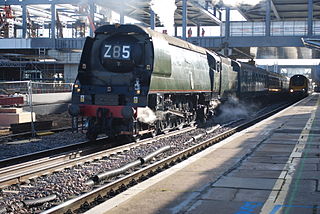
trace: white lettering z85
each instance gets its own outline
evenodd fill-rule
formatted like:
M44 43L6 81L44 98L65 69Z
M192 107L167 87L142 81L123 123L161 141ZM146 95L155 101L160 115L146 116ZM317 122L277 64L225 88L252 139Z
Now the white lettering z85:
M104 56L104 58L119 58L121 57L125 59L129 59L130 57L130 46L122 46L122 49L121 46L116 45L112 47L112 45L105 45L106 50ZM111 52L112 49L112 54Z

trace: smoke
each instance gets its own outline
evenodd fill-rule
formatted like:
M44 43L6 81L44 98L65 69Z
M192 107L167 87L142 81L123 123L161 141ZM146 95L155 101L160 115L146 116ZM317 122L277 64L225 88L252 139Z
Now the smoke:
M172 31L174 24L174 14L177 7L175 3L175 0L151 0L150 5L151 9L157 14L160 20L161 24L163 24L166 29L167 29L169 34L172 33L169 31Z
M218 123L225 123L236 120L241 119L245 119L249 117L251 111L252 113L255 107L255 106L247 103L245 104L239 102L238 98L231 96L233 97L229 97L227 101L220 106L219 109L218 116L213 120Z
M157 118L155 114L149 107L144 107L146 108L137 108L137 119L141 122L146 123L151 125L152 124L156 121Z
M217 4L229 6L234 6L245 5L249 5L253 6L258 4L263 0L212 0L212 4L215 5Z

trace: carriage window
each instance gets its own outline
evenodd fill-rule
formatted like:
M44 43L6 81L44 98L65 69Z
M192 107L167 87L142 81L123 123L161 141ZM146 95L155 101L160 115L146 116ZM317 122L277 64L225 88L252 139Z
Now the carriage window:
M300 78L295 78L291 81L293 81L293 85L299 86L303 86L304 84L304 79Z

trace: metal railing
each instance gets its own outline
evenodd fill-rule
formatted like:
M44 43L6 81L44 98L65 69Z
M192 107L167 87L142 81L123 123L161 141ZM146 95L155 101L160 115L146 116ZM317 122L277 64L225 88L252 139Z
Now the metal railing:
M10 95L19 94L27 94L31 87L31 92L34 94L52 93L71 92L73 87L73 83L63 83L59 82L47 83L42 82L24 81L11 81L7 82L0 82L0 93L5 94L12 94Z
M307 21L276 21L271 23L271 33L270 31L271 36L302 36L307 35L308 31L308 28Z
M270 28L270 36L306 36L308 33L308 21L272 21ZM230 36L238 37L247 36L265 36L266 29L265 22L248 22L242 21L244 22L230 22ZM320 35L320 21L313 21L313 35ZM221 35L225 37L225 23L221 27Z

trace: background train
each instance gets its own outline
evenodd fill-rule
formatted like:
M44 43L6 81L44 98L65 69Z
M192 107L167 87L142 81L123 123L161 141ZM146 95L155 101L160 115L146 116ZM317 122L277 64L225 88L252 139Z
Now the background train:
M136 25L102 25L96 30L94 38L88 37L85 43L79 66L78 76L74 86L71 105L69 111L73 118L84 117L87 129L87 137L94 140L101 132L109 136L121 135L140 136L148 133L155 134L198 121L202 121L212 114L220 102L231 96L237 96L243 98L249 98L274 95L280 95L288 92L289 79L276 73L268 72L253 65L235 61L182 40Z
M299 97L299 96L303 97L304 96L308 96L312 89L312 86L309 79L303 75L302 75L298 74L300 75L295 75L290 78L289 87L290 94L293 96Z

